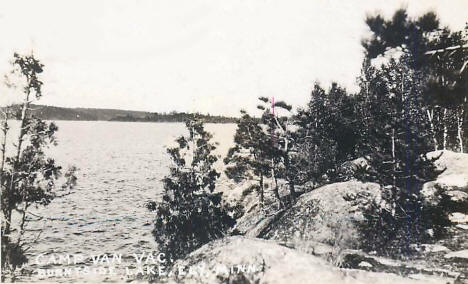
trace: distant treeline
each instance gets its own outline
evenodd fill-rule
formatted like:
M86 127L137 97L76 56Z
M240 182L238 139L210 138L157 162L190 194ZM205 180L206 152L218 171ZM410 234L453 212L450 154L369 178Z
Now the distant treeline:
M117 121L140 122L183 122L190 119L197 117L207 123L234 123L238 120L236 118L220 116L214 116L201 114L197 113L193 114L194 113L176 112L169 113L152 113L148 114L143 117L136 116L129 114L123 115L119 115L109 120L112 121Z
M37 117L44 120L71 120L94 121L116 121L139 122L183 122L190 118L197 116L207 123L235 123L237 118L229 117L208 115L196 113L197 114L181 112L156 113L140 111L136 111L112 109L84 108L69 108L41 105L35 105L31 104L31 113Z

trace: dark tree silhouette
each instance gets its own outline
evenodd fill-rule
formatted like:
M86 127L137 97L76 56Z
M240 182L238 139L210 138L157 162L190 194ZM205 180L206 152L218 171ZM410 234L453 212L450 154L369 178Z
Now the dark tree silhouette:
M429 123L425 117L426 107L423 103L423 98L421 85L423 81L422 72L412 69L411 54L405 54L398 60L393 59L387 64L378 69L366 64L361 80L365 84L361 91L365 99L362 116L366 130L363 148L367 148L366 157L370 166L368 180L381 184L385 207L380 204L373 204L366 212L367 221L364 226L364 247L370 250L376 250L380 253L400 255L407 255L410 251L409 243L417 243L430 238L427 229L433 229L436 234L442 233L444 226L448 224L448 216L443 207L426 204L421 192L424 183L435 179L440 173L433 164L437 158L428 158L426 154L433 148Z
M424 72L424 80L420 86L424 91L425 100L423 103L429 107L426 114L431 126L431 136L434 143L434 149L451 149L464 152L466 147L463 142L468 139L465 133L468 124L465 117L467 116L468 71L466 67L468 63L468 51L467 42L468 28L464 31L452 32L447 27L440 29L439 21L435 13L429 12L416 19L409 18L405 9L399 9L388 21L380 15L366 17L366 23L372 33L371 37L363 40L362 44L366 51L366 58L371 59L384 54L388 49L399 48L412 56L411 68L420 71Z
M263 206L264 202L265 179L271 176L272 165L271 160L272 146L270 137L263 130L258 119L251 116L246 111L241 111L242 117L238 120L236 132L234 138L234 145L229 151L224 161L226 165L225 174L231 179L237 182L244 180L255 180L259 183L251 185L249 190L254 190L258 192L260 197L260 205ZM278 191L276 189L277 198L279 199Z
M439 27L439 20L434 12L429 12L416 19L409 18L405 9L399 9L394 14L392 18L388 20L384 19L381 15L369 16L366 19L366 23L372 33L371 37L363 40L362 44L365 49L367 57L371 59L383 54L388 49L399 47L403 47L410 51L414 61L414 66L421 66L425 59L424 54L429 50L427 33L436 31Z
M220 174L212 167L218 158L212 152L217 148L210 140L213 136L205 130L203 124L200 120L195 119L186 121L188 135L181 136L176 140L177 146L167 150L172 161L169 175L164 178L164 193L162 201L158 203L151 202L148 206L150 210L156 210L156 218L153 234L161 252L165 253L167 259L174 260L181 258L210 241L224 236L229 228L233 226L235 222L222 202L222 192L215 192L215 183Z
M25 252L30 244L23 238L27 231L27 222L31 216L29 210L31 206L48 205L55 197L60 196L56 186L57 179L61 176L61 167L57 165L53 159L47 157L44 152L45 148L56 144L55 133L58 129L55 124L46 122L31 115L30 110L30 103L35 99L40 99L41 95L42 82L38 76L43 70L43 65L32 55L23 56L15 53L12 63L13 69L6 78L8 87L22 91L22 103L13 107L6 108L2 125L2 131L4 136L2 140L2 154L0 174L2 219L1 248L2 256L1 261L3 270L8 270L12 271L26 262ZM12 156L7 156L6 137L9 133L8 118L19 118L19 134L17 138ZM74 174L75 168L73 167L65 174L66 182L62 186L63 194L67 193L77 183ZM25 81L24 86L13 84L13 77L19 78Z
M356 106L354 97L348 95L344 89L333 83L328 93L317 84L315 84L310 100L306 108L298 110L295 120L297 128L294 134L298 150L301 152L301 157L307 157L304 163L305 168L308 169L308 178L313 180L315 184L319 185L328 182L336 181L349 178L341 175L340 169L342 164L357 157L358 152L357 145L360 138L360 122L357 118L356 113Z

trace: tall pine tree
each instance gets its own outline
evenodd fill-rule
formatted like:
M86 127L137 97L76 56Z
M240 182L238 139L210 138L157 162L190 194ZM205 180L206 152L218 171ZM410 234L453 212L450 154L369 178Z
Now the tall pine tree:
M414 62L410 53L405 53L398 59L391 59L389 63L379 68L374 68L369 64L365 64L361 81L362 85L361 94L365 111L362 115L366 131L364 150L370 166L370 180L383 185L383 194L387 207L383 208L378 206L372 207L367 213L367 222L365 229L366 239L373 240L365 245L385 253L393 252L404 253L409 253L409 244L416 243L428 238L427 229L434 229L438 232L443 230L443 226L447 223L447 214L439 208L434 208L424 202L421 192L424 183L435 179L440 172L436 170L434 162L437 158L429 159L426 154L433 149L430 126L425 116L426 107L423 103L422 72L412 68Z
M234 138L234 146L228 150L228 154L224 161L226 165L225 174L231 179L237 182L244 180L255 180L259 183L254 183L250 188L258 192L260 197L260 205L263 206L264 202L264 195L266 178L271 177L272 170L271 155L272 151L270 138L265 132L260 124L260 119L250 116L246 111L241 111L242 115L237 124L237 129ZM278 191L276 190L276 197L279 199Z

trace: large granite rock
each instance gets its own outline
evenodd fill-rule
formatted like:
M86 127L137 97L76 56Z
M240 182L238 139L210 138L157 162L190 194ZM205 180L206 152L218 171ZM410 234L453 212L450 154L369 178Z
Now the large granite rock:
M272 241L248 238L237 236L214 241L193 252L183 260L176 262L172 272L175 278L173 282L188 283L317 283L370 283L374 284L385 283L426 283L426 282L402 277L388 273L377 273L358 270L340 269L332 266L321 258L279 245ZM184 270L186 274L181 275L180 270ZM189 267L193 268L190 274ZM440 281L434 283L445 283Z
M356 220L363 220L362 210L371 200L384 205L381 196L381 190L379 185L374 183L364 183L356 181L347 181L349 182L335 183L321 187L300 196L295 205L284 212L273 222L267 227L263 229L259 237L275 240L308 253L317 254L317 249L323 249L323 244L344 249L351 249L357 247L359 238L358 231L356 227ZM321 243L322 247L317 247L317 243Z
M450 151L435 151L427 154L430 157L436 157L442 155L435 163L438 169L445 170L435 181L432 181L425 184L422 192L428 201L434 204L440 201L443 197L447 197L451 201L448 205L451 210L464 213L468 213L468 154L461 153L457 153Z
M456 190L463 191L468 193L468 154L462 153L457 153L450 151L436 151L428 153L428 157L436 157L440 155L440 157L435 163L438 169L445 170L434 182L437 186L443 190L447 191Z

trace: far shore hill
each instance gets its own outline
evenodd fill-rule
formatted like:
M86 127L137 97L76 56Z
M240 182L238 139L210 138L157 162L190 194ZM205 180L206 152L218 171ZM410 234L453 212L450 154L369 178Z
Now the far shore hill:
M32 104L31 106L33 115L44 120L61 120L84 121L114 121L137 122L182 122L196 115L202 119L207 123L235 123L237 119L233 117L217 116L206 114L178 112L160 113L153 112L137 111L114 109L84 108L70 108Z

